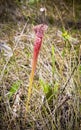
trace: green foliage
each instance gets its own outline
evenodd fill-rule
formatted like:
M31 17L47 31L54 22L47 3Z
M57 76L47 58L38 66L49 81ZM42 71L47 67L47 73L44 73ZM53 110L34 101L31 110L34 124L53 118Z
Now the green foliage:
M62 36L66 42L68 40L69 42L70 36L66 30L65 29L62 33Z
M40 1L38 0L29 0L29 4L33 5L34 4Z
M43 89L44 95L45 93L46 99L48 99L50 102L50 99L54 98L52 97L57 98L59 89L59 85L56 81L54 85L54 86L44 82L43 80L40 80L40 84Z
M81 65L79 65L79 72L81 75Z
M42 88L46 98L49 104L52 100L53 94L53 89L51 85L47 83L46 83L42 80L40 80L40 84Z
M55 82L53 90L54 97L56 98L58 96L59 88L59 84L56 82Z
M43 80L40 80L40 84L42 88L44 93L47 94L49 92L50 88L49 84L44 82Z
M14 82L11 87L9 91L8 96L10 98L17 92L21 84L21 81L19 80L15 82Z
M64 59L66 52L65 47L62 51L62 56Z

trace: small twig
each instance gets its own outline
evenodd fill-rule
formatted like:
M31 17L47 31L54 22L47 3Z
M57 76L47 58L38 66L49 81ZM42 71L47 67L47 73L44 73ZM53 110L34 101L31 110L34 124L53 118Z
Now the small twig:
M59 105L54 109L52 113L54 113L55 116L56 110L57 112L59 108L60 109L70 98L71 97L67 95L62 101L62 102L57 104Z
M66 104L64 103L70 99L70 96L66 96L64 100L63 98L63 100L58 106L56 109L56 110L60 108L63 104Z
M67 86L72 77L74 73L77 68L77 66L75 66L70 76L67 80L65 84L63 90L62 88L61 95L63 93Z

